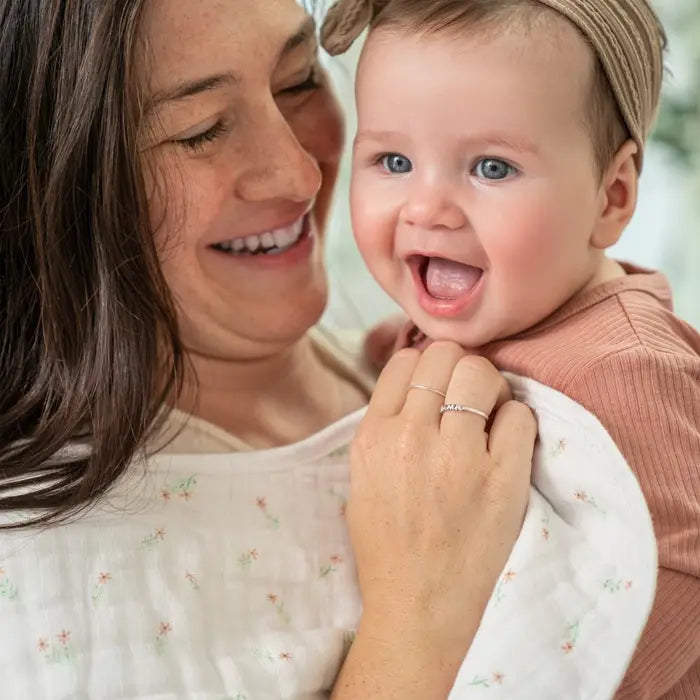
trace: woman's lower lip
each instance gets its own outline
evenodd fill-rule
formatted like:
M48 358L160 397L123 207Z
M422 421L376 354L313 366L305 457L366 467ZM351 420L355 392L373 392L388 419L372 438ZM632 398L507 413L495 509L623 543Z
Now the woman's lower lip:
M210 245L209 250L216 254L218 258L226 258L237 263L266 268L275 267L283 267L293 265L310 257L315 245L316 236L312 213L305 215L302 233L298 240L290 247L282 252L270 254L235 254L218 250Z
M441 299L431 296L426 289L418 266L412 265L411 271L419 305L427 313L432 316L439 317L448 318L457 316L475 304L483 286L484 276L483 272L477 284L467 292L454 299Z

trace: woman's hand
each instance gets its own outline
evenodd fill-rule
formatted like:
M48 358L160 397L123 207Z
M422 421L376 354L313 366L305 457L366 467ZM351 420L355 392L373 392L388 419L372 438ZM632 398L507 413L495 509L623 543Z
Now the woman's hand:
M511 400L506 382L486 359L466 355L455 343L437 342L421 354L414 350L401 350L387 363L351 451L351 488L347 516L363 600L363 615L356 639L334 690L335 698L445 698L475 634L486 605L520 529L527 503L536 424L529 408ZM487 431L485 418L468 412L439 414L442 403L464 404L491 415ZM434 392L410 386L427 386L445 394L446 399Z

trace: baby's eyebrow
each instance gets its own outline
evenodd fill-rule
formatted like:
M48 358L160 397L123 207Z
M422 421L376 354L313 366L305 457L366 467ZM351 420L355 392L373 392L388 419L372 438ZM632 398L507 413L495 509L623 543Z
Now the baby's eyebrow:
M525 152L535 154L539 152L538 147L530 140L521 136L514 136L499 134L483 134L485 135L471 136L462 140L460 144L463 148L486 147L503 147L510 150L518 152Z
M356 144L366 141L382 141L403 136L400 132L389 130L363 130L357 132L354 140Z

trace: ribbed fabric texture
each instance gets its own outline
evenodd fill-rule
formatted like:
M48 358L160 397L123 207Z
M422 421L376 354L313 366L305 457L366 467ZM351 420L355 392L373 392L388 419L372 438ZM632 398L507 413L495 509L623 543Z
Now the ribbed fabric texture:
M700 334L672 314L670 289L663 275L625 266L629 276L610 282L575 298L542 323L515 338L485 347L485 353L499 368L533 378L570 396L598 417L618 445L639 480L653 518L659 549L659 576L655 606L625 679L615 698L619 700L700 700Z

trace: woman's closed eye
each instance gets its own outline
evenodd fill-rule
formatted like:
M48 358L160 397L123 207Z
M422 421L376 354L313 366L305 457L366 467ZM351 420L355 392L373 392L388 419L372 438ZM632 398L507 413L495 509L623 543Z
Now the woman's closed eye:
M317 66L313 66L310 70L307 77L302 81L294 85L281 89L277 94L282 96L287 95L297 95L312 91L322 87L322 83L319 78Z
M498 158L487 157L480 159L475 165L471 173L483 180L494 181L504 180L518 174L518 170L508 162Z
M196 153L202 151L206 145L215 141L229 130L227 126L221 122L217 122L205 131L190 137L175 140L173 141L186 149Z
M405 174L411 172L413 166L412 165L411 160L399 153L389 153L381 156L377 159L377 163L388 173L393 174Z

